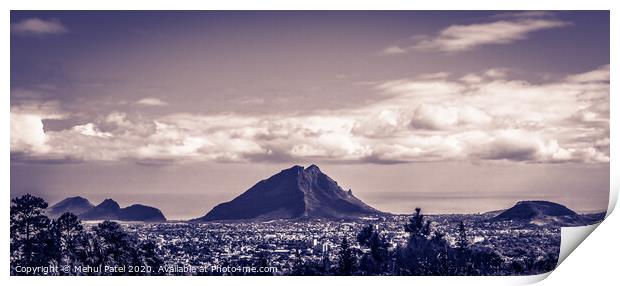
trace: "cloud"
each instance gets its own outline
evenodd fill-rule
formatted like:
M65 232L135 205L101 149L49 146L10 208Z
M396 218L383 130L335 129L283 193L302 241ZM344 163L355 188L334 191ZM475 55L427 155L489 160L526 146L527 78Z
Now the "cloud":
M265 104L265 99L263 98L251 96L241 96L243 97L234 98L230 100L230 102L236 105L252 105L252 106Z
M543 140L538 136L534 137L527 133L520 130L502 130L496 134L488 144L482 146L474 155L481 159L496 160L518 161L539 162L555 163L562 162L605 162L609 160L608 156L591 147L581 148L565 148L559 145L558 141L554 139L548 140Z
M496 15L489 18L493 21L479 23L452 25L440 30L436 35L419 35L411 38L406 45L394 46L388 46L381 52L386 55L391 55L404 54L413 51L431 51L447 53L455 53L473 50L486 45L501 45L510 44L517 41L527 39L528 35L534 32L549 29L565 27L571 23L554 18L552 14L532 11L534 12L505 13Z
M20 114L30 114L38 116L45 119L61 119L68 115L64 112L60 111L60 103L55 100L48 100L42 99L42 96L38 93L33 93L37 96L23 96L31 92L24 90L11 90L11 113Z
M367 109L399 110L399 115L395 125L389 127L381 126L381 119L370 120L367 126L355 126L360 134L377 136L394 143L374 149L373 159L408 161L406 156L411 156L410 160L452 160L466 158L470 160L510 161L540 163L577 162L608 162L610 153L604 144L597 146L596 142L605 142L609 137L609 82L604 80L610 66L605 65L589 72L568 76L563 80L541 84L534 84L523 81L492 77L486 72L479 74L469 74L456 81L440 80L422 80L418 79L389 81L379 85L379 90L394 96ZM379 131L372 134L362 133L358 130Z
M496 78L494 79L505 78L507 75L508 71L507 69L495 68L494 69L490 69L486 71L485 71L484 75L490 78Z
M461 81L467 83L474 84L479 83L483 81L483 79L481 76L471 73L469 74L467 74L459 79Z
M599 68L598 69L579 74L573 75L568 76L566 79L571 82L583 83L594 82L609 82L610 78L610 73L609 64Z
M62 130L44 130L45 119L58 113L48 107L44 112L41 104L11 108L11 151L24 161L38 158L60 162L69 158L73 161L114 161L123 160L146 164L213 161L218 162L288 162L311 161L356 162L379 164L438 161L508 162L527 163L597 163L609 161L609 65L594 70L562 77L554 81L538 83L509 79L510 73L499 73L495 70L449 77L447 73L428 74L376 83L373 91L380 95L376 101L350 108L317 110L311 113L277 111L267 114L203 114L181 113L150 115L114 111Z
M445 79L449 77L450 75L450 73L446 72L437 72L435 73L427 73L421 74L416 76L416 79L425 79L429 80L440 79Z
M58 111L59 107L58 102L52 101L43 101L36 99L27 99L13 100L10 112L10 138L11 152L22 153L25 155L34 154L45 153L49 151L49 147L47 143L48 138L45 132L44 127L43 120L48 119L61 119L67 115L62 112ZM12 96L16 93L12 90Z
M519 40L526 39L529 33L541 30L568 26L568 22L551 19L518 19L514 20L503 20L485 23L464 25L456 25L450 26L442 30L436 35L420 41L415 44L414 48L418 50L429 51L437 51L451 53L469 51L484 45L501 44L509 44Z
M46 144L47 138L43 128L42 118L39 116L31 114L23 114L11 112L10 128L11 136L10 141L11 151L14 152L30 153L45 152L47 148Z
M426 129L444 129L458 126L474 124L480 127L491 122L492 118L482 111L473 106L456 106L448 107L441 105L431 105L423 103L415 109L411 118L410 125L415 128Z
M105 132L101 132L98 127L94 126L96 125L92 123L88 123L83 125L79 125L72 127L72 130L79 134L87 136L100 137L112 137L113 135L109 133Z
M406 54L407 52L408 51L404 48L397 46L388 46L381 51L381 54L386 55L393 55Z
M148 98L143 98L135 102L135 104L146 106L163 106L168 105L168 102L166 102L162 100L157 98L147 97Z
M488 143L481 146L473 153L481 159L500 160L527 161L533 161L537 160L542 147L545 147L540 145L545 143L538 141L537 137L533 137L526 133L519 130L501 130L492 135ZM556 142L554 146L557 146L557 142Z
M14 34L23 35L54 35L67 33L70 31L57 19L53 19L45 20L37 18L30 18L28 19L24 19L16 23L11 24L11 30Z

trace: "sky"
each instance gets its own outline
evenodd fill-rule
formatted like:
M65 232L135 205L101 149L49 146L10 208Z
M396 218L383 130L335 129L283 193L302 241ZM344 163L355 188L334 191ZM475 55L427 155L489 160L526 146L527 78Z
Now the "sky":
M106 11L11 11L11 197L31 192L53 203L69 196L82 195L96 204L109 196L123 205L142 203L158 207L171 219L199 217L219 203L232 199L259 181L294 165L315 165L367 203L385 212L407 213L418 206L431 213L474 213L506 208L521 200L536 199L555 201L582 212L607 209L609 186L609 15L607 11L542 12L538 11L279 11L154 11L148 12Z

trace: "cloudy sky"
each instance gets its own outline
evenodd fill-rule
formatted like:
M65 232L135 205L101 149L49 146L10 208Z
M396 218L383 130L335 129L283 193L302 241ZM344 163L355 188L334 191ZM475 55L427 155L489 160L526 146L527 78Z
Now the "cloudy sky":
M252 186L255 182L291 165L317 163L321 169L363 200L384 211L403 213L420 205L430 213L477 212L507 207L522 199L549 199L581 211L606 210L609 184L609 12L150 12L11 12L11 195L31 192L54 202L71 195L83 195L95 203L110 196L124 205L141 202L161 208L170 219L196 217Z

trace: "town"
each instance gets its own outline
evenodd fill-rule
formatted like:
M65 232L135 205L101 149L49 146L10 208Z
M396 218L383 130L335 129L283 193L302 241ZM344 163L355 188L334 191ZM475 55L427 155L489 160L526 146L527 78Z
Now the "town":
M166 264L171 265L178 265L192 274L201 274L196 269L187 266L201 267L205 269L216 269L212 266L231 265L257 265L264 259L275 275L285 275L293 272L296 263L306 263L326 264L325 267L337 260L341 240L345 237L352 242L352 246L360 255L370 250L356 243L356 235L364 226L372 224L386 240L391 251L407 243L408 236L403 227L409 217L402 215L389 216L371 217L344 221L320 219L304 220L288 220L194 223L181 222L169 223L122 223L127 231L144 240L148 239L155 242ZM435 230L445 234L445 239L452 245L456 244L457 227L460 221L464 222L469 243L474 247L490 249L500 255L507 267L528 269L535 263L551 263L555 268L560 246L560 229L556 227L546 227L530 226L509 222L491 224L485 221L484 215L432 215L427 216Z

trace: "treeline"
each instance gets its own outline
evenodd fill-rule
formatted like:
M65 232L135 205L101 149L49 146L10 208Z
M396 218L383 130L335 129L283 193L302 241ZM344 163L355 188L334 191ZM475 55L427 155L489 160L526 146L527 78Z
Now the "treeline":
M326 256L320 263L300 262L296 263L292 275L403 275L426 276L485 275L511 275L544 273L554 269L558 258L553 256L534 262L526 261L526 263L516 262L507 263L501 256L491 249L475 247L469 244L464 223L459 223L455 246L451 245L445 238L444 234L431 228L431 221L425 218L418 207L403 228L408 235L408 242L404 245L391 249L386 239L382 236L379 228L371 224L363 228L356 236L357 241L366 251L362 251L352 247L346 237L342 239L337 260L334 264Z
M144 275L154 274L164 263L163 259L156 253L156 245L151 241L139 241L133 236L125 232L119 224L111 221L105 221L93 227L87 232L77 216L71 213L66 213L55 219L50 219L44 214L48 204L43 199L28 194L21 197L12 199L10 210L10 275ZM113 271L122 269L122 273Z

